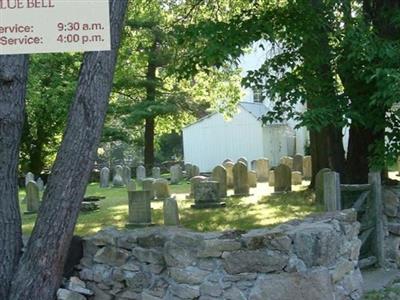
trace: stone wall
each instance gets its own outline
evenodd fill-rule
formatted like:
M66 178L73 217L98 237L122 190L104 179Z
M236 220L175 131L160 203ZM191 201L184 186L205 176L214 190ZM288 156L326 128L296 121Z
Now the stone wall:
M400 188L396 186L397 187L385 187L383 194L384 223L385 235L385 255L388 267L400 267Z
M357 266L360 244L357 235L359 231L359 224L356 220L356 215L352 209L299 221L293 221L279 226L273 229L260 229L248 231L235 231L216 233L197 233L180 228L168 227L154 227L132 230L118 231L112 228L105 229L93 236L84 239L84 256L78 268L80 277L95 294L91 299L220 299L283 300L360 299L362 278Z

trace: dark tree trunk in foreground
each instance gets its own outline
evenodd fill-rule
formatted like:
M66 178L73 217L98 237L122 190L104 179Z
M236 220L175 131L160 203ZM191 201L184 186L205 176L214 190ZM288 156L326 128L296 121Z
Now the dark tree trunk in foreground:
M26 250L21 259L12 283L9 300L53 300L61 282L64 263L86 187L96 154L107 109L113 78L123 22L127 4L127 0L110 0L111 14L111 31L112 51L86 53L81 69L75 98L70 110L64 137L49 179L34 229Z
M25 97L28 66L28 60L27 56L20 55L16 56L0 56L0 299L7 299L8 292L21 252L22 241L21 238L21 221L18 200L18 194L17 175L19 148L23 126L25 105Z

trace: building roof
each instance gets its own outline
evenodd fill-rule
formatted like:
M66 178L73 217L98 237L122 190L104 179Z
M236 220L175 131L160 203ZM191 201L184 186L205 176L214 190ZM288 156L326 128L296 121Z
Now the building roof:
M244 109L250 113L252 115L258 120L262 120L260 119L268 112L268 108L265 105L265 104L258 102L240 102L239 105Z

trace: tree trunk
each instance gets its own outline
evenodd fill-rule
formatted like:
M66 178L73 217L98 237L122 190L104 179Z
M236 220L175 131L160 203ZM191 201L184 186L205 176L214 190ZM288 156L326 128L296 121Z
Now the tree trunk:
M32 235L28 243L26 251L19 262L18 269L13 280L9 300L53 300L61 282L63 267L78 215L80 207L96 154L107 109L113 78L127 0L110 0L111 35L112 51L86 53L81 69L75 98L70 110L63 140L50 176Z
M154 165L154 149L155 127L155 121L154 117L149 117L145 119L145 141L144 158L145 166L147 171L150 172L151 169Z
M0 267L0 299L7 299L7 297L13 275L15 271L21 252L22 243L21 236L21 220L18 199L18 187L17 180L19 148L22 132L24 118L26 85L28 68L28 57L23 55L11 56L0 56L0 256L1 260Z

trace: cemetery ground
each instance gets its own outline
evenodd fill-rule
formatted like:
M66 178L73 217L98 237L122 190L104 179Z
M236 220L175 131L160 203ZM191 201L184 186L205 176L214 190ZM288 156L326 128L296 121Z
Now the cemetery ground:
M264 227L272 227L292 219L301 219L310 214L320 212L323 208L315 205L312 192L307 189L307 181L304 185L295 187L295 191L288 193L276 195L271 195L272 189L267 184L259 183L257 188L251 189L252 196L240 198L228 197L225 201L227 205L225 208L207 209L198 210L190 207L194 200L186 198L190 191L190 184L184 181L177 185L170 185L171 193L177 197L178 202L181 226L197 231L247 230ZM99 188L98 182L88 185L86 196L105 196L105 199L100 200L100 210L80 213L74 234L81 235L92 234L105 227L112 226L123 229L128 220L128 196L126 188ZM21 203L26 191L21 190L19 195L23 221L23 232L26 236L32 231L36 215L25 215L26 204ZM155 225L163 225L162 201L152 201L152 218Z

